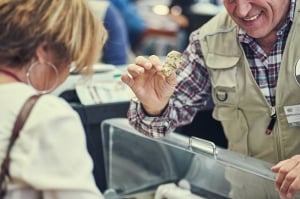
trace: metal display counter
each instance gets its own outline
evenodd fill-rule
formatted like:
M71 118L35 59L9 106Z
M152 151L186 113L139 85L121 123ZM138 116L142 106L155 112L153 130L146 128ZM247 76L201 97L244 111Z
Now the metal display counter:
M221 199L225 198L250 199L273 199L280 198L274 187L274 180L275 176L270 169L272 165L266 162L239 154L222 148L216 147L213 142L197 138L189 137L175 133L172 133L163 138L155 139L145 136L135 131L128 123L127 119L123 118L115 118L103 121L101 126L104 163L106 176L106 181L108 189L105 193L106 199L115 198L126 198L136 199L153 198L156 189L160 185L185 179L190 183L192 193L205 198L210 198Z

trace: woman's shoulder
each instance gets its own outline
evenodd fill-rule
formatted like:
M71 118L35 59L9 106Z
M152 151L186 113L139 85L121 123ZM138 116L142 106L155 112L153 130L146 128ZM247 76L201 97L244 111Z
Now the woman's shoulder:
M62 98L54 95L48 94L44 95L42 95L38 101L39 101L39 107L43 109L48 109L55 112L56 110L73 111L73 110L69 103L65 100Z
M48 94L50 95L44 95L40 97L36 103L35 107L33 109L29 119L32 122L37 124L38 125L49 125L49 123L52 123L56 121L70 121L78 123L80 123L80 118L78 114L64 99L57 96L52 95Z
M38 99L31 112L28 119L33 118L38 122L41 122L42 119L49 118L55 118L64 117L68 116L77 117L78 114L74 110L64 99L54 95L50 94L44 94ZM0 91L3 95L0 100L0 104L2 104L3 108L2 110L8 113L13 113L11 116L17 115L20 111L27 99L33 95L39 94L32 88L25 84L14 83L0 87Z

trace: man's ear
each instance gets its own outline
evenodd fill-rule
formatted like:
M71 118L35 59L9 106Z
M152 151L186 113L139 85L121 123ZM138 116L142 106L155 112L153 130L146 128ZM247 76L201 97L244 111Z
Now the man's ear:
M36 50L36 54L37 60L38 61L41 63L45 63L45 62L49 61L50 57L48 56L50 56L49 52L50 54L47 42L43 42L39 44Z

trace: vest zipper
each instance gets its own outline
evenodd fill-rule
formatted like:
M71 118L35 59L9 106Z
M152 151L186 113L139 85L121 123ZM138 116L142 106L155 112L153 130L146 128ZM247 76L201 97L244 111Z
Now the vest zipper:
M267 135L270 135L272 132L275 125L276 120L277 116L276 118L276 112L275 107L272 106L271 109L271 119L269 123L265 132Z
M266 133L267 135L271 135L270 134L273 133L273 135L275 143L273 143L277 146L274 146L274 153L275 157L274 157L276 162L280 160L281 160L281 152L280 143L279 134L278 130L274 129L276 130L273 132L276 121L277 120L276 109L273 105L271 108L271 116L270 114L271 119L267 128ZM269 134L267 133L268 130ZM278 123L277 125L279 125Z

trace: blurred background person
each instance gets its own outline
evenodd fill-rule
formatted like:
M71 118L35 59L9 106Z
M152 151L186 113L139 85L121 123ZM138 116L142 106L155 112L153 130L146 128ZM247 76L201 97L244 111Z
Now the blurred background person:
M100 21L103 21L105 27L109 35L107 41L104 46L102 54L99 61L106 64L119 65L123 65L129 63L130 57L132 56L130 44L128 40L128 35L126 26L124 20L119 11L112 3L107 0L88 0L91 7Z
M196 3L196 0L171 0L169 6L169 15L172 20L177 24L179 29L177 35L177 39L178 43L177 46L177 50L181 52L184 50L188 43L188 39L189 35L194 29L194 28L191 24L191 19L193 14L191 10L191 6L195 3Z
M10 0L0 0L0 25L1 29L0 36L0 122L0 163L2 163L7 151L15 121L24 103L30 96L43 93L35 105L11 150L9 157L10 163L8 169L10 178L7 182L7 190L5 199L35 199L39 198L56 199L104 199L97 187L92 173L93 163L87 150L85 133L78 115L65 100L47 93L53 90L67 78L72 63L75 71L86 74L92 71L91 68L98 58L106 38L106 32L103 26L91 11L85 0L62 1L44 0L24 0L20 1Z
M130 45L133 52L135 51L135 50L138 46L139 45L143 35L147 28L145 21L140 15L137 9L136 2L135 0L110 0L110 1L120 12L124 20L127 29L129 40Z
M187 46L189 41L189 35L195 30L201 27L205 23L219 12L223 8L223 4L221 0L170 0L169 9L170 10L169 15L172 20L178 25L179 29L177 36L178 38L177 50L182 52Z

